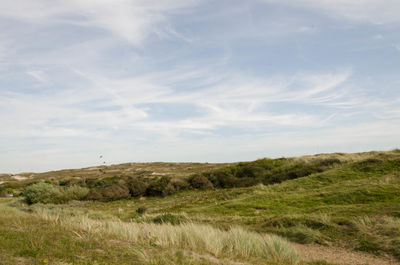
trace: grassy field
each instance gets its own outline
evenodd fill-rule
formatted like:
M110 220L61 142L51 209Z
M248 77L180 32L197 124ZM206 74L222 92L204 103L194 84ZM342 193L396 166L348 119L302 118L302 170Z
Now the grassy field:
M289 242L293 242L343 248L356 253L368 253L381 257L391 257L400 262L400 150L386 152L373 152L354 154L327 154L286 159L261 161L254 164L180 164L160 163L142 164L126 174L139 171L150 177L167 175L176 178L202 173L214 176L222 170L238 172L246 176L258 172L256 178L265 181L278 174L283 180L270 185L260 183L246 187L216 188L208 190L188 189L179 191L167 196L143 196L105 202L89 200L73 201L59 204L26 204L23 197L6 198L0 199L0 258L4 264L210 264L329 264L322 260L313 262L302 260ZM44 173L37 177L41 180L51 181L71 178L86 178L86 173L97 170L83 169ZM19 195L27 185L27 180L21 180L15 185L16 179L7 175L3 181L10 182ZM108 177L115 176L103 167ZM104 174L98 171L96 176L101 179ZM315 168L316 161L324 167ZM30 181L38 181L34 176ZM138 164L125 164L118 167Z

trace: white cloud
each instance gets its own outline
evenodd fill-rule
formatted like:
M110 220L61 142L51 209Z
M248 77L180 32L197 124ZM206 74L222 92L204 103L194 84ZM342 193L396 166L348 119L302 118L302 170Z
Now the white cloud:
M32 77L36 80L40 82L41 83L46 83L47 81L47 80L43 71L39 70L31 70L33 71L28 71L25 73Z
M197 2L193 0L186 0L188 1L176 0L159 1L151 0L115 0L111 2L106 0L71 0L67 1L57 0L39 0L35 1L23 0L14 0L0 3L0 16L15 19L29 23L36 23L48 26L59 24L70 24L88 27L96 27L108 31L129 41L134 44L139 45L148 34L162 31L159 27L163 27L162 23L167 23L166 17L168 12L176 12L180 9L192 6ZM166 31L170 31L167 26Z
M297 30L297 32L302 33L312 33L316 32L316 28L315 27L303 26L301 28L300 26Z
M400 23L400 16L398 15L400 12L400 1L396 0L278 0L260 0L262 1L270 3L282 4L287 5L314 10L317 12L321 12L329 16L347 19L358 22L366 22L376 24L383 24Z
M147 131L161 135L178 135L183 132L212 132L216 129L226 127L261 130L270 126L311 127L318 127L326 124L327 120L325 116L303 112L293 109L286 113L282 113L265 110L263 106L273 103L305 104L310 105L330 104L339 106L349 99L341 86L349 79L351 72L346 70L336 73L300 73L293 76L260 78L238 74L218 73L209 68L194 72L190 70L178 77L170 74L149 74L145 77L117 79L74 71L89 82L89 86L55 91L51 94L26 95L13 93L2 98L3 106L7 111L0 114L5 129L0 132L2 137L44 137L87 136L91 133L111 134L115 130L134 130ZM190 116L182 118L171 117L172 121L153 120L151 116L151 110L145 104L167 104L173 105L186 104L203 111L200 116ZM189 83L194 77L206 80L214 76L213 81L205 88L179 92L169 85L181 82Z

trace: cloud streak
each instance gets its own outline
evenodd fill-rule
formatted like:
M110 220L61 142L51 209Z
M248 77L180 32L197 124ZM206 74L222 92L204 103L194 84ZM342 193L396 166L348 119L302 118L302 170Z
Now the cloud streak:
M356 1L338 0L286 0L282 1L270 0L260 0L269 3L274 3L292 6L299 8L304 8L312 10L316 12L321 12L326 15L338 18L346 19L358 22L363 22L377 24L385 24L400 23L400 19L398 15L400 11L400 3L395 0L360 0Z
M370 148L390 148L396 143L394 135L400 133L398 74L398 52L394 43L400 43L397 34L399 23L397 2L372 0L353 1L305 0L286 1L264 0L222 2L169 0L160 2L152 0L81 1L17 0L0 3L0 119L2 126L0 137L1 160L0 171L46 170L51 168L84 166L97 163L98 152L107 153L113 162L163 160L235 161L272 155L276 156L324 151L355 151Z
M200 131L212 130L226 126L260 128L272 125L313 127L322 125L327 117L310 113L297 111L285 114L273 113L264 109L271 103L282 103L306 105L313 105L330 104L340 106L346 104L342 84L348 80L352 74L348 71L326 74L297 74L283 78L270 77L262 79L251 76L229 75L225 73L220 73L231 81L223 79L204 89L194 89L179 93L167 84L177 82L169 80L165 77L162 82L158 77L115 79L78 72L89 82L90 87L67 90L63 90L58 93L39 97L34 95L27 96L18 94L3 98L4 106L10 111L2 118L9 127L1 134L16 135L14 129L27 132L22 137L40 136L44 134L35 128L41 127L45 131L44 135L63 136L82 133L82 136L87 136L88 132L101 130L105 132L111 132L118 129L136 129L168 134L173 130L179 134L181 130ZM180 119L176 118L172 121L156 121L152 119L152 110L150 105L165 104L171 108L180 104L189 104L190 108L200 110L201 116ZM180 82L190 83L192 77L190 73L186 75L189 79L180 78ZM204 79L210 78L206 75L216 75L203 70ZM19 120L22 129L12 121ZM68 130L71 126L77 130Z
M168 12L177 12L181 9L191 7L197 3L193 0L186 1L176 0L169 0L161 2L152 0L148 1L138 0L118 0L111 2L103 0L98 1L90 0L53 1L45 0L34 1L20 0L3 3L0 15L12 19L16 19L25 23L36 23L40 25L57 24L67 24L85 27L94 27L108 31L119 37L123 38L136 45L140 45L148 34L163 31L165 35L169 35L168 26L164 31L162 24L168 22L166 17Z

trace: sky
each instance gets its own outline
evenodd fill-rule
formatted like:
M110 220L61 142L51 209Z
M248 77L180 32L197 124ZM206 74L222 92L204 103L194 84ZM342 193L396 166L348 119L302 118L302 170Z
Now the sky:
M167 0L12 0L0 0L0 172L9 173L43 171L140 161L171 161L224 162L253 160L264 157L276 157L333 152L356 152L374 150L388 150L400 147L400 0Z

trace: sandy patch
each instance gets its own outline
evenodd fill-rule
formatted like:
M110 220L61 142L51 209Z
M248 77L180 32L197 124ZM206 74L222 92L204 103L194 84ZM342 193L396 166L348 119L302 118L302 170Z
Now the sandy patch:
M29 178L27 177L20 176L18 175L14 175L16 176L12 176L12 178L19 181L26 180Z
M165 173L154 172L150 175L167 175L169 174Z
M316 245L311 244L305 245L294 243L292 244L298 252L301 258L306 261L325 261L329 263L341 265L363 265L367 264L374 265L399 265L400 262L396 261L393 257L378 257L368 253L352 251L340 248Z

